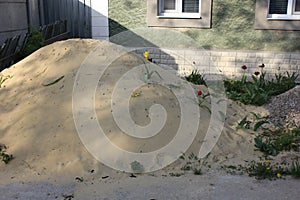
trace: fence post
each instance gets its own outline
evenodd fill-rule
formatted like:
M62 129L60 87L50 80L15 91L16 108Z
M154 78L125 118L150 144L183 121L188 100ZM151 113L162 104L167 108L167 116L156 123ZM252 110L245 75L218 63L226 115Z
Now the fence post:
M32 31L31 30L30 14L29 0L26 0L26 10L27 18L28 32Z

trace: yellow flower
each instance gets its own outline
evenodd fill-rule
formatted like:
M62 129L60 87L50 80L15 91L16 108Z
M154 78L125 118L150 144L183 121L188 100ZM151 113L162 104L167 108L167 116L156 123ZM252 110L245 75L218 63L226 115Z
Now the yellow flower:
M270 160L266 160L266 163L270 163Z
M265 168L268 170L270 170L270 167Z
M141 95L141 92L135 92L131 94L131 97L137 97Z
M281 174L279 173L277 173L277 177L280 178L281 176Z
M296 145L296 143L294 142L292 143L290 144L292 145Z
M146 59L147 61L149 58L149 53L150 52L146 51L144 52L144 56Z

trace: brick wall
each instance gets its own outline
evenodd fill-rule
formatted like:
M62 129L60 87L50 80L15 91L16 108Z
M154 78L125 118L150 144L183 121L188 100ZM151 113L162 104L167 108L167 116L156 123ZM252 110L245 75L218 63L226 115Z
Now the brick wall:
M240 78L244 72L241 68L242 65L246 65L248 69L244 71L247 75L251 75L256 71L262 70L258 66L264 63L266 68L262 69L267 73L269 78L273 78L275 73L283 73L287 71L290 73L295 72L300 73L300 53L271 52L261 51L224 51L216 50L218 51L210 50L193 50L189 49L185 50L172 50L152 48L142 48L134 51L142 56L143 52L147 50L150 52L150 57L157 63L171 67L177 70L177 74L182 75L190 74L192 70L197 69L202 73L209 74L221 73L229 78ZM298 81L300 82L300 77L298 77Z

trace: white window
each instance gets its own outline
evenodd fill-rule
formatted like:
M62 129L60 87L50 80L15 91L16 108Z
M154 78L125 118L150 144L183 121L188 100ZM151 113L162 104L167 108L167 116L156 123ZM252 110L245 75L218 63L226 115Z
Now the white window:
M201 18L200 14L200 10L201 0L159 0L158 15L159 18Z
M300 20L300 0L269 0L268 19L285 20Z

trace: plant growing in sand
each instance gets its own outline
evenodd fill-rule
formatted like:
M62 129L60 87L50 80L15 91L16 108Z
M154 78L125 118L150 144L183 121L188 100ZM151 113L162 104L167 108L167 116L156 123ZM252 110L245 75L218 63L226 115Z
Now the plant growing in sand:
M142 92L143 91L138 91L140 92L133 92L131 95L131 97L136 97L141 96Z
M194 153L191 153L188 157L183 153L179 158L184 161L184 165L182 166L181 170L186 171L194 171L192 172L196 175L202 175L202 167L206 165L207 165L207 161L206 161L203 159L198 158Z
M19 55L21 59L29 55L38 49L44 46L45 45L45 41L42 34L38 29L34 29L30 34L23 49L20 51Z
M12 76L8 75L9 76L4 76L0 74L0 88L1 88L3 83L8 79L12 78Z
M291 151L289 150L299 151L300 137L300 130L297 128L294 128L290 129L279 129L275 131L271 131L255 137L254 140L256 149L257 148L263 152L267 155L271 155L275 156L279 154L282 151Z
M203 108L208 110L209 113L211 113L211 110L209 106L205 105L206 101L205 98L211 95L209 93L205 94L200 90L198 90L197 93L199 101L198 103L199 107Z
M250 115L251 113L253 117L253 121L248 120L248 115L247 115L238 123L237 128L240 129L251 129L251 128L255 131L256 131L260 128L265 124L269 124L272 123L268 120L269 116L261 117L260 115L253 112L250 112Z
M199 70L193 70L190 75L184 77L187 81L192 83L196 85L203 85L207 86L206 84L205 75L200 73Z
M248 175L252 177L253 176L257 179L266 179L273 180L281 177L286 174L286 170L277 163L273 164L271 164L270 160L266 160L257 162L252 160L248 166L243 168L243 169Z
M283 178L283 176L290 175L295 178L300 178L300 164L298 160L298 158L293 160L290 167L290 164L285 161L281 162L282 163L274 162L267 158L264 159L260 158L260 161L253 161L255 160L249 161L251 162L246 161L247 164L244 166L241 165L237 166L222 166L223 169L230 169L226 172L233 174L237 174L238 171L240 175L244 173L248 174L250 177L254 177L259 180L264 179L274 180L276 179Z
M13 156L9 154L6 153L7 147L6 145L0 144L0 159L6 164L8 164L13 158Z
M298 160L294 160L291 165L290 169L288 170L290 175L291 175L295 178L300 178L300 164Z
M296 86L296 79L298 78L298 74L294 72L291 74L287 72L282 74L275 74L275 79L267 80L266 76L266 72L263 71L263 68L266 66L263 64L259 66L261 68L261 72L256 71L251 77L252 79L251 81L247 81L247 77L245 74L245 70L248 68L244 65L242 66L243 74L241 80L237 80L227 79L223 82L226 90L227 95L230 99L241 102L245 104L251 104L260 106L266 103L272 96L280 94Z
M145 68L144 78L144 81L147 83L149 83L149 81L151 78L151 77L153 74L154 73L161 79L162 79L161 75L155 70L149 70L147 63L146 64L143 60ZM150 55L148 51L146 51L145 53L144 51L144 56L147 61L149 61L149 55Z

